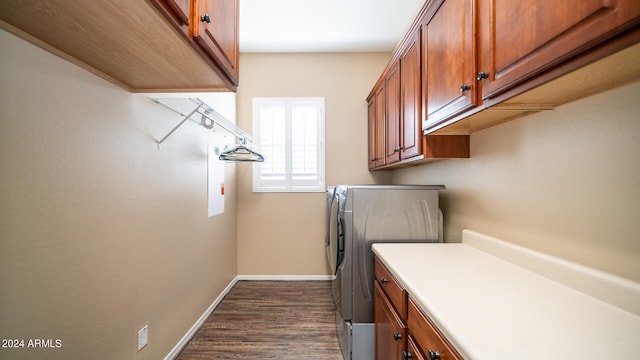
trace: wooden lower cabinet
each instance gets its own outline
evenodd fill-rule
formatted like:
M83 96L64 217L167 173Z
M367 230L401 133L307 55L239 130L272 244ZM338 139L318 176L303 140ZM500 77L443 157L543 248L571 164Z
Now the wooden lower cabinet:
M409 336L407 340L407 348L408 349L403 352L403 359L422 360L427 360L428 358L424 356L417 346L413 337ZM435 353L434 356L435 358Z
M407 293L394 278L384 265L377 258L374 265L376 282L391 305L402 321L405 321L407 317Z
M392 273L376 258L375 263L375 294L374 299L376 328L375 341L376 360L412 359L445 360L463 360L454 348L417 306L410 296L393 277Z
M410 334L415 340L416 347L425 355L427 359L458 360L463 359L442 335L426 316L422 312L410 298L409 300L407 322L407 326Z
M375 283L375 297L374 301L376 330L375 339L376 355L376 359L381 360L396 360L403 359L403 352L405 348L406 327L398 315L381 288L378 282Z

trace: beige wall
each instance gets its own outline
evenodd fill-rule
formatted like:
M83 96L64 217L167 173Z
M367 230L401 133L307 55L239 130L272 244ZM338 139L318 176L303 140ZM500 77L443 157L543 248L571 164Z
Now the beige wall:
M207 219L207 143L211 135L193 123L184 124L159 151L154 143L179 122L176 115L140 95L131 94L0 30L0 219L0 339L61 339L60 349L0 349L0 359L163 359L236 275L235 165L227 165L226 212L221 216ZM137 353L137 330L149 324L149 346Z
M640 117L640 82L575 102L546 113L539 114L475 134L471 136L471 158L466 160L446 160L420 167L396 171L393 177L394 183L443 183L449 188L441 194L445 223L445 237L448 242L459 242L462 229L467 228L639 281L640 277Z
M252 119L251 102L253 97L278 97L325 96L326 126L326 184L386 182L390 180L388 173L371 174L367 169L367 110L366 97L389 59L390 53L363 54L352 53L348 54L240 54L241 84L238 90L238 122L243 128L251 129ZM238 273L246 275L323 275L328 273L323 243L326 202L324 193L252 193L251 167L241 163L238 168Z

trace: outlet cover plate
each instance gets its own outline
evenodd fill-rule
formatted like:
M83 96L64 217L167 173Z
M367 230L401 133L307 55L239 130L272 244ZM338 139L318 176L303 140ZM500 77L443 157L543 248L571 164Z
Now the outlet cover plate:
M138 331L138 351L140 351L143 347L147 345L148 341L148 325L145 325L143 328Z

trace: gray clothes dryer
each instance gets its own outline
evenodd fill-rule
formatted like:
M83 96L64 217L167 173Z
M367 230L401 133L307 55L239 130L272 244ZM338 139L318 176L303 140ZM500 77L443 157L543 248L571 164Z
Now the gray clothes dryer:
M337 311L336 320L340 342L346 360L374 359L375 328L373 310L374 260L371 248L372 243L393 242L442 242L442 217L439 207L439 191L446 188L441 185L338 185L327 188L327 231L325 239L328 262L333 275L332 286L333 296Z

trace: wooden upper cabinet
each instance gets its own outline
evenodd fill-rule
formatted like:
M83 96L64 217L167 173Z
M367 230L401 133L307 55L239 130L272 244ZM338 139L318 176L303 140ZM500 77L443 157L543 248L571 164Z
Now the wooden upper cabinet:
M388 169L438 158L469 158L469 136L463 135L423 136L421 124L424 115L423 60L423 38L421 25L414 25L399 45L390 62L367 98L369 123L369 169Z
M422 127L431 126L471 108L477 104L476 67L476 50L474 4L476 0L444 0L432 8L436 10L425 17L423 25L423 74L424 104L426 111L426 121Z
M375 90L375 141L374 139L375 147L375 154L373 167L380 167L386 164L385 154L386 152L386 100L386 93L384 85L384 84Z
M405 46L400 58L402 118L400 132L401 158L405 159L420 155L422 154L422 131L421 126L422 122L421 118L422 114L421 109L422 102L421 95L421 71L420 32L418 28L409 38L408 42Z
M234 86L238 86L238 58L239 54L238 33L238 2L227 0L150 0L173 22L175 26L196 42L200 50L208 57L207 61L212 63L223 72Z
M367 99L368 107L368 157L368 167L370 170L378 168L385 165L385 139L386 135L385 122L386 117L385 112L386 107L385 104L386 99L385 94L384 82L380 81L372 91Z
M192 13L191 8L191 0L151 0L149 1L162 11L163 15L171 21L175 27L182 31L185 35L189 36L190 32L190 17Z
M435 158L468 157L468 139L458 137L541 111L633 81L640 67L636 54L640 40L640 0L517 0L428 0L423 6L383 72L380 82L387 82L386 97L387 133L385 143L386 166L406 166ZM426 135L421 143L414 123L416 110L422 122L421 128ZM400 106L395 102L400 93ZM394 80L399 70L399 81ZM400 129L394 125L397 118ZM416 89L415 80L421 83Z
M375 96L368 99L368 155L369 159L368 168L371 169L375 168L376 154L376 105Z
M237 0L203 2L199 0L125 0L91 1L56 0L39 1L25 0L0 1L0 27L129 91L135 92L210 91L235 91L237 87L237 65L232 76L218 63L218 58L223 59L220 63L237 63L237 41L229 41L237 38ZM195 7L199 4L222 9L226 32L212 31L217 42L223 44L224 54L208 53L192 37Z
M640 0L560 0L548 1L526 0L481 0L481 63L478 69L487 74L488 78L482 83L482 98L487 99L580 53L620 32L640 23Z
M400 155L401 147L399 143L399 136L401 116L401 101L400 74L398 62L395 62L392 66L387 75L385 81L386 105L386 136L385 157L386 165L400 160Z
M199 23L194 28L193 36L196 41L214 60L231 80L237 85L238 83L238 57L239 53L238 38L238 1L222 0L198 0L195 10L195 14L194 19Z
M165 0L175 15L181 25L185 25L188 26L190 22L189 18L191 14L191 0Z
M369 170L417 157L422 158L421 99L420 56L420 39L418 30L409 40L403 44L401 52L388 67L368 97L369 135Z

